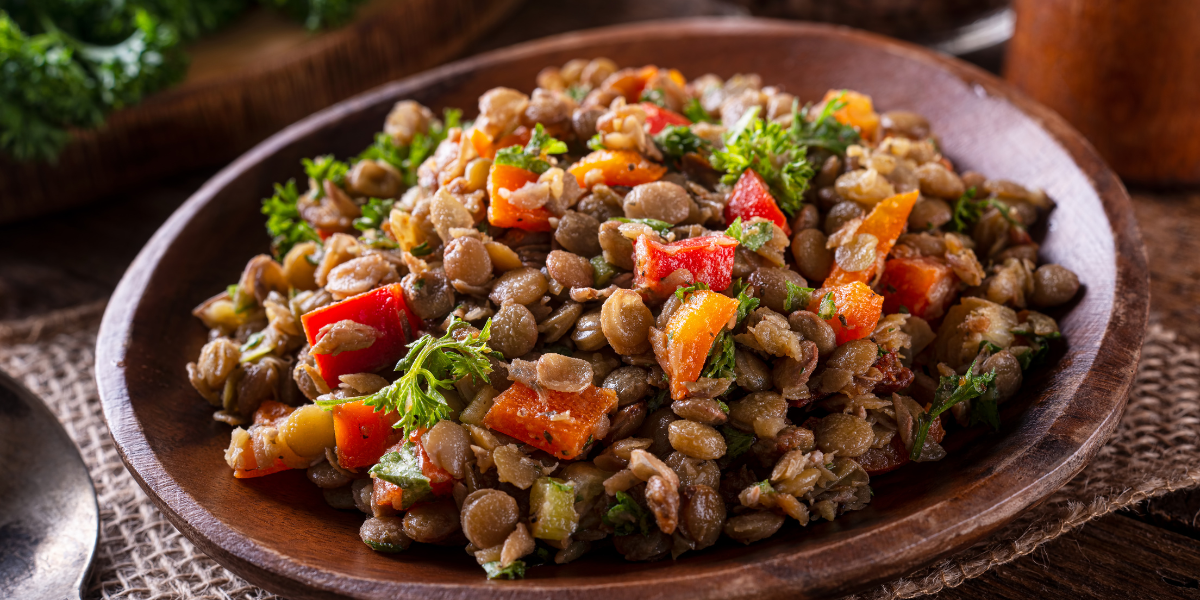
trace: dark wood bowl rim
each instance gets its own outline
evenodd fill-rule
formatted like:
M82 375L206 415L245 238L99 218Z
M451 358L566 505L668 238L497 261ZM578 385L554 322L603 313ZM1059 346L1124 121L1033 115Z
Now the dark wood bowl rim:
M694 596L802 596L854 589L891 579L986 536L1025 509L1043 500L1077 474L1108 439L1122 415L1140 353L1148 314L1148 277L1144 252L1127 191L1086 140L1056 114L1018 93L990 74L967 64L906 43L858 31L825 25L754 19L697 18L624 25L556 36L468 58L381 87L314 114L266 140L214 176L168 219L131 264L108 304L97 342L96 375L104 413L120 456L146 493L180 531L219 563L252 582L283 594L308 597L457 597L485 593L514 598L600 598L649 594L663 596L684 593ZM681 576L661 576L651 585L623 580L578 586L569 580L530 580L482 588L478 581L449 585L407 581L346 580L343 575L296 564L285 555L269 550L218 520L175 484L151 449L144 430L134 414L126 382L125 354L133 319L162 254L198 211L229 183L287 145L346 115L391 97L513 59L600 41L636 40L648 35L731 35L757 32L836 38L874 47L940 68L1008 102L1040 124L1071 155L1099 195L1115 241L1117 295L1096 357L1073 397L1107 398L1106 412L1089 424L1095 431L1077 446L1064 445L1058 429L1068 427L1062 414L1027 449L1040 463L1036 479L1014 476L1017 470L1030 470L1029 462L1007 460L982 480L964 484L962 494L859 535L837 540L831 546L855 552L856 563L815 590L786 589L769 577L755 577L755 569L706 567ZM866 539L919 523L923 530L938 529L938 536L911 540L907 546L879 548ZM768 570L804 569L805 552L783 552L756 565ZM994 497L989 514L956 512L964 497Z

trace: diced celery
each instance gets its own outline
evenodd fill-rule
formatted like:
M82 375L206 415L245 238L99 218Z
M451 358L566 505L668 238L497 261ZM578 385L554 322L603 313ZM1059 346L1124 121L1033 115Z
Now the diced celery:
M541 477L537 480L530 490L530 509L533 538L562 541L573 533L579 519L574 509L575 497L574 483L556 478Z

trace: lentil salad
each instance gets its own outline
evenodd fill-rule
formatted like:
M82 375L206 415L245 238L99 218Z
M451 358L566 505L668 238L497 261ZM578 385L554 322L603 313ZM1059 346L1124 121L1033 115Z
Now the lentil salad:
M238 478L303 468L333 507L365 512L362 540L377 551L400 552L414 543L463 545L492 578L521 577L529 565L571 562L591 549L610 545L629 560L655 560L709 547L724 536L746 544L774 535L788 521L831 520L871 502L870 478L912 463L940 460L945 430L982 423L999 427L998 405L1013 396L1059 334L1055 320L1032 309L1070 302L1080 283L1060 265L1037 265L1037 247L1027 230L1053 206L1043 193L955 168L940 152L926 119L908 112L876 113L869 97L840 89L809 105L751 75L686 79L669 68L622 69L597 58L543 70L532 95L501 87L483 94L473 123L405 101L397 104L371 148L344 163L329 156L305 161L308 190L284 183L264 204L274 253L252 258L239 281L195 310L212 333L188 377L234 429L226 458Z

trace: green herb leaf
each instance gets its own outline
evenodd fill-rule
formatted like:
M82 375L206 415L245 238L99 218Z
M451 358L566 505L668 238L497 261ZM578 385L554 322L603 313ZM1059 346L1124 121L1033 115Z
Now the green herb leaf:
M717 398L718 407L727 415L730 411L729 405L723 401Z
M762 494L767 494L774 493L775 491L769 480L765 479L755 484L755 488L757 486Z
M668 125L654 136L654 140L659 149L667 158L678 159L689 153L699 153L709 150L712 145L709 141L696 135L689 126L677 125Z
M361 207L362 216L354 220L353 226L360 231L366 231L372 229L380 229L383 223L389 219L390 213L394 203L394 199L386 199L370 198L365 206Z
M345 163L334 159L333 155L326 155L311 159L301 159L307 176L315 182L313 192L316 198L324 197L323 181L330 181L335 185L342 186L349 171L349 166Z
M539 174L544 173L552 167L543 157L545 155L566 153L568 149L565 143L546 134L542 125L538 122L530 140L523 149L517 146L503 148L496 153L495 164L518 167Z
M818 316L823 320L828 320L834 317L836 313L836 306L833 294L832 292L828 292L822 299L819 306Z
M428 242L422 242L422 243L412 248L409 252L412 256L417 257L428 255L432 253L432 250L429 246Z
M785 312L791 312L806 307L811 299L811 295L815 290L811 288L800 286L790 281L785 281L787 293L785 300Z
M743 432L729 425L724 425L719 429L726 441L727 447L725 458L734 459L749 450L755 441L755 435Z
M761 221L750 224L742 224L741 217L737 217L724 233L738 241L750 251L756 251L772 239L774 235L774 224L769 221Z
M594 277L594 286L597 288L602 288L607 286L615 275L617 271L616 267L607 262L601 254L590 259Z
M666 388L661 388L647 401L647 410L648 414L653 413L668 403L669 398L669 390Z
M843 99L845 90L839 96L826 103L819 115L811 121L808 119L812 106L807 104L803 109L798 109L799 101L793 101L791 134L794 142L804 146L821 148L833 153L844 156L848 147L861 141L860 135L853 126L840 123L832 115L847 104Z
M746 169L752 169L766 181L781 209L790 216L798 212L803 204L803 196L814 173L813 167L807 161L807 148L793 140L790 131L778 123L758 118L759 107L755 107L745 113L726 135L725 147L713 152L711 163L715 169L727 172L722 178L722 183L734 185Z
M397 146L391 136L384 132L380 132L375 135L373 143L357 157L354 162L360 162L366 160L382 161L403 174L409 168L408 159L410 147L406 146Z
M701 373L701 377L716 378L730 378L734 376L735 354L735 345L731 332L724 331L719 334L709 352L706 365Z
M662 108L666 108L666 100L663 90L655 88L657 89L644 89L639 98L639 102L646 102L651 103Z
M423 473L416 445L407 440L398 451L384 454L374 466L369 471L372 477L384 480L397 486L402 489L401 501L403 509L407 509L415 503L425 499L432 495L431 482Z
M1047 356L1050 348L1050 342L1062 338L1061 333L1056 331L1044 336L1037 335L1030 331L1013 329L1011 333L1024 337L1030 344L1030 350L1021 354L1017 357L1022 367L1022 370L1026 370L1043 362Z
M674 225L664 221L647 218L635 218L618 217L611 219L619 222L628 223L636 223L648 226L656 231L660 235L665 236Z
M501 567L500 561L494 561L486 563L482 565L486 572L488 580L497 579L506 579L510 580L523 579L526 573L526 562L519 560L515 560L506 567Z
M977 356L964 376L941 377L935 395L935 400L930 410L918 416L916 420L914 440L910 455L910 460L916 460L920 457L927 436L933 420L956 404L982 396L995 379L995 371L977 376L974 372L978 362Z
M706 122L709 123L716 123L715 119L705 111L698 98L691 98L683 108L683 115L694 123Z
M603 142L603 138L602 134L597 133L588 140L586 144L589 149L596 151L607 150Z
M467 335L461 341L452 336L456 330L470 326L465 322L455 318L442 338L434 338L428 333L409 345L409 352L397 365L395 370L405 372L398 380L373 394L354 398L316 401L323 408L330 409L338 404L360 401L376 410L393 411L401 416L393 427L404 430L406 436L418 428L429 428L448 416L450 408L440 390L451 388L456 382L468 376L487 383L492 367L488 356L500 356L486 344L490 337L491 319L487 321L480 333Z
M296 244L309 241L321 243L321 239L312 226L300 216L297 206L299 196L294 180L289 180L285 185L275 184L275 195L263 200L261 212L268 217L266 225L267 231L272 237L272 251L277 259L281 259Z
M590 91L590 87L585 85L576 84L567 88L566 95L570 97L578 103L583 101Z
M611 505L602 518L603 523L614 528L614 533L619 536L630 535L637 533L647 535L650 530L650 513L644 509L628 494L622 491L617 491L615 495L615 503Z
M700 290L708 290L709 288L708 284L701 282L696 282L691 285L678 288L675 291L676 298L681 301L685 301L688 294Z
M956 232L963 232L967 230L969 226L978 221L982 212L981 206L974 201L977 194L977 190L974 186L967 189L963 195L954 203L952 216L952 220L947 224L947 228Z

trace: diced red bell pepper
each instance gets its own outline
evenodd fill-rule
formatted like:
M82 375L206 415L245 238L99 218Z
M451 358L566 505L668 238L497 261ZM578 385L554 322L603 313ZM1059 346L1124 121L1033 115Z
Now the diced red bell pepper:
M483 420L487 426L561 458L573 459L583 451L593 433L600 418L617 406L617 396L613 390L591 386L579 393L568 393L542 389L542 394L516 381L507 390L495 398L493 405Z
M724 211L724 215L727 225L739 217L745 222L749 222L753 217L761 217L771 221L783 229L786 235L791 236L791 231L784 214L771 194L767 185L761 176L751 169L746 169L740 177L730 195Z
M829 276L823 284L827 286L842 285L857 281L867 283L882 270L887 257L899 237L906 228L909 215L919 196L919 192L915 190L910 192L897 194L885 199L877 204L862 222L856 234L871 234L878 240L875 252L876 260L871 266L861 271L853 272L845 271L835 263Z
M883 297L876 294L865 283L856 282L844 285L822 288L812 294L808 310L819 315L821 303L827 294L832 293L835 306L834 314L826 320L834 329L838 345L872 335L882 313Z
M733 238L723 235L714 235L681 240L664 245L645 236L639 237L635 244L635 285L664 296L673 292L676 288L662 282L676 270L685 269L691 274L691 282L704 282L713 291L724 291L731 283L735 249L738 244Z
M397 414L380 411L376 412L374 407L366 405L361 402L350 402L333 407L334 430L338 461L342 467L353 469L369 467L377 463L380 457L402 436L402 432L395 430L392 425L397 419Z
M892 314L900 312L902 307L911 314L929 320L940 318L954 298L957 287L958 278L950 267L934 258L921 256L898 258L888 260L879 286L883 293L885 314Z
M581 187L586 187L586 175L593 170L598 170L602 175L602 182L609 186L634 186L659 180L667 171L666 167L650 161L637 152L630 150L598 150L589 154L573 165L567 170L574 176Z
M376 332L376 338L371 346L358 350L345 351L335 354L312 354L322 378L332 387L337 387L340 375L371 372L395 363L404 356L409 339L414 339L421 326L421 321L407 307L400 284L391 284L370 291L312 311L301 317L307 340L310 345L316 344L322 328L346 319L372 327Z
M647 131L651 136L659 133L669 125L683 126L687 126L692 124L691 120L684 116L675 112L652 103L646 102L639 104L646 114L646 122Z
M529 209L520 207L511 203L504 196L502 190L513 192L520 189L529 183L534 183L539 179L539 174L521 168L508 165L493 164L490 170L488 181L489 201L487 212L489 224L497 227L516 228L528 231L543 232L551 231L550 219L553 215L546 207L540 207Z

